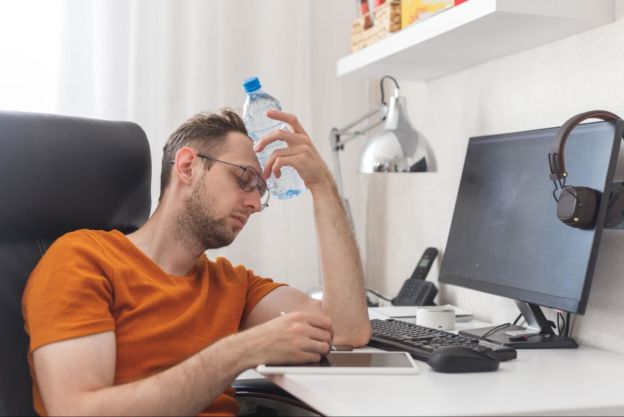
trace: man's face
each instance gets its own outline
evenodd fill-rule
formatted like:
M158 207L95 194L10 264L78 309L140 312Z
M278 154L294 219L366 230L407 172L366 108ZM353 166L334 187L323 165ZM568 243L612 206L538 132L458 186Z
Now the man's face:
M242 229L250 216L261 209L260 196L257 190L248 192L241 189L240 184L241 168L217 162L213 162L210 170L206 170L204 160L197 158L198 179L193 185L191 194L184 203L183 211L179 219L185 233L189 233L207 249L219 248L230 244ZM236 132L231 132L227 137L223 152L218 155L217 159L241 166L250 166L261 172L257 157L252 148L252 141L246 136Z

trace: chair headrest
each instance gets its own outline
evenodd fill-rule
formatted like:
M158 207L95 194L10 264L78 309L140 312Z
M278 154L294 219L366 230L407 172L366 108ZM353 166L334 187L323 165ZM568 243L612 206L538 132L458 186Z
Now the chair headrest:
M134 230L145 222L149 214L151 203L151 159L148 142L144 131L136 124L128 122L107 121L56 115L0 111L0 237L55 236L80 228Z

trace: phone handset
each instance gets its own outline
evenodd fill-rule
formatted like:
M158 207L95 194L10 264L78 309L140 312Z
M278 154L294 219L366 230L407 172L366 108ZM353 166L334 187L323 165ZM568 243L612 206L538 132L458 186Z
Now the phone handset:
M438 250L432 247L428 247L424 252L422 256L412 274L410 279L416 278L415 279L425 280L432 266L434 261L438 254Z
M410 278L405 281L397 296L392 300L392 304L398 306L421 305L433 305L433 301L438 291L433 283L424 281L428 274L434 261L438 254L438 249L429 246L424 252Z

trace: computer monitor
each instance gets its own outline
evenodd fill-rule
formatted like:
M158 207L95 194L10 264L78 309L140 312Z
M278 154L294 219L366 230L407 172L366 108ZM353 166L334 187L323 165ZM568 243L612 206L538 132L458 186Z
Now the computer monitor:
M577 347L572 339L556 336L539 306L543 306L583 315L586 307L603 226L623 129L621 123L600 122L580 125L569 136L565 150L565 163L569 175L565 184L590 187L601 192L600 204L595 227L590 230L574 228L562 223L556 215L556 202L553 196L554 185L549 176L548 157L557 128L470 138L450 231L438 281L514 299L531 329L521 337L511 331L521 330L515 325L494 332L490 329L479 329L467 334L480 337L489 332L488 339L519 348Z

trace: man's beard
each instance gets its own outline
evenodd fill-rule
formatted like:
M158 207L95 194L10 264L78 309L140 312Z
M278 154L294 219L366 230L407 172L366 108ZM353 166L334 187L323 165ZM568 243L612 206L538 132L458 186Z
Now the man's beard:
M216 199L212 196L208 197L202 197L202 191L204 187L203 177L195 186L190 197L185 201L183 210L176 220L178 237L193 247L201 244L202 250L219 248L230 245L236 236L227 226L227 217L217 218L215 214Z

